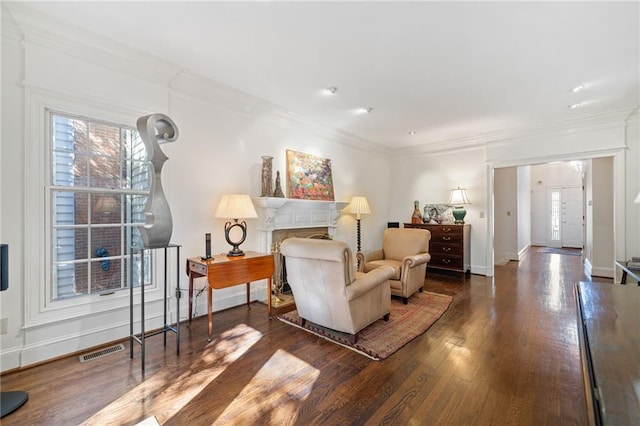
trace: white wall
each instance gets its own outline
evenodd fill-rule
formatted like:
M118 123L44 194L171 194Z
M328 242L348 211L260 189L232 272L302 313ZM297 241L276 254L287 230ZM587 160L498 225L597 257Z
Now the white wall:
M405 155L401 153L393 155L391 163L392 173L391 188L388 206L388 221L410 222L414 200L419 200L421 208L427 203L448 203L451 189L459 187L466 189L472 204L464 206L467 212L464 221L470 225L470 252L472 273L482 274L486 273L486 253L484 248L486 241L487 223L486 214L487 210L486 195L487 187L484 149L464 149L455 151ZM480 218L481 212L485 218Z

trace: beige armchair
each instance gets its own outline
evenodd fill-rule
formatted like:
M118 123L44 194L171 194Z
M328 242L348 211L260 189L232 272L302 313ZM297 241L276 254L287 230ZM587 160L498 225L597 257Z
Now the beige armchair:
M417 291L423 291L427 264L431 258L429 252L429 243L431 236L430 232L424 229L390 228L385 230L381 249L357 253L359 271L367 273L383 266L392 266L394 273L390 280L391 294L402 297L404 304L408 304L408 298Z
M292 290L301 325L308 321L338 331L350 334L351 343L356 343L357 333L370 324L380 318L388 320L390 311L390 289L388 281L393 274L392 267L382 267L369 273L356 272L352 252L344 242L332 240L320 240L300 238L287 238L282 243L280 249L285 261L287 280Z

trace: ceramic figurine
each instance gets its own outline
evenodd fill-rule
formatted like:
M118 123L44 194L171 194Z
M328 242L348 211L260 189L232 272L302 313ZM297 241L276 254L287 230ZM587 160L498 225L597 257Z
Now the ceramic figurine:
M281 185L280 175L279 171L276 172L275 189L272 197L285 198Z

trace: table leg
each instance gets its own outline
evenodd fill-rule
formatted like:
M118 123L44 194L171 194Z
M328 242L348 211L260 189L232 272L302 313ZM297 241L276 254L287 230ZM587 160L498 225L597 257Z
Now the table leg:
M248 309L250 309L250 282L247 282L246 285L246 301Z
M188 313L189 315L188 320L189 326L191 325L192 317L193 296L193 280L194 282L193 272L189 272L189 284L188 288L189 300L189 308Z
M208 341L210 342L211 340L213 323L212 322L212 288L208 286L207 288L208 290Z
M268 278L267 279L268 283L267 284L267 294L268 316L270 320L272 317L272 293L271 295L272 287L272 278L270 277Z

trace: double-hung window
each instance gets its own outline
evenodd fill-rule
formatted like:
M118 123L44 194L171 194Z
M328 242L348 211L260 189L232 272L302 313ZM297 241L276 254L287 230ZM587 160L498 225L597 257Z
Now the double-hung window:
M50 275L49 301L55 301L94 294L105 294L129 287L130 275L134 277L134 286L140 285L139 256L131 265L130 256L132 246L141 246L141 238L137 227L144 222L144 207L149 191L148 169L145 147L136 129L102 121L51 111L47 111L50 140L50 170L48 196L50 211L49 230L50 252ZM145 259L144 283L150 283L150 261Z

